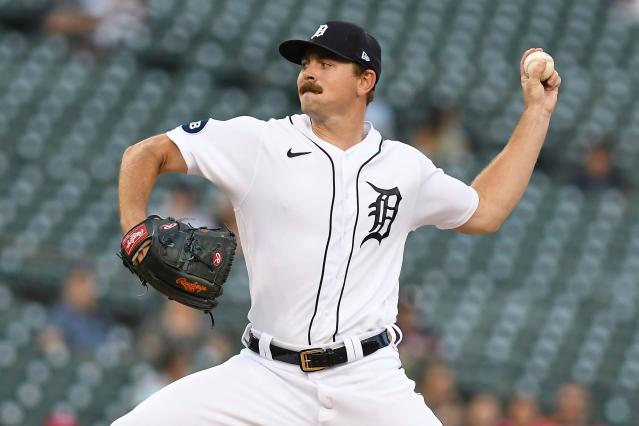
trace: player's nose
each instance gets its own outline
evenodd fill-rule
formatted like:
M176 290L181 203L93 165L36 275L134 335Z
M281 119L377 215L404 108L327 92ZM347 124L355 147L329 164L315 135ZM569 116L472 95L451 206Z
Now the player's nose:
M302 72L302 80L305 81L314 81L316 80L316 76L310 66L307 66Z

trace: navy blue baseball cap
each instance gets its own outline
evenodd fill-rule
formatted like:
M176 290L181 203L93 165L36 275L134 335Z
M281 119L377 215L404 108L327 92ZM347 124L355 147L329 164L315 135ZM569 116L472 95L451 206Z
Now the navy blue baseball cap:
M340 57L374 71L376 75L376 85L381 75L381 46L375 38L357 25L343 21L329 21L319 26L309 40L288 40L281 43L279 47L280 54L286 59L299 65L305 53L309 48L320 47Z

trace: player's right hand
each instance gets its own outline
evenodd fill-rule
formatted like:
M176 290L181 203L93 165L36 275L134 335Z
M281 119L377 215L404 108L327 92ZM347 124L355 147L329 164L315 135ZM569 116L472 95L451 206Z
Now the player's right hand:
M138 249L132 260L133 264L137 265L142 262L148 251L151 244L151 240L144 242ZM122 226L125 231L124 237L138 224L143 221L126 221L122 220Z
M151 245L151 241L150 240L143 243L143 244L138 251L135 256L133 260L134 265L136 265L140 264L145 257Z

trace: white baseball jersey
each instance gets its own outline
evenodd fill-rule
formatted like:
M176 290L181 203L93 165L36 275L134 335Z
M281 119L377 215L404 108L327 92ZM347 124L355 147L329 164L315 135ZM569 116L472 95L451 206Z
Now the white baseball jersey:
M478 196L473 188L446 174L416 149L396 141L386 140L367 122L363 124L367 136L359 143L345 151L319 138L312 130L308 115L295 115L287 118L264 121L249 117L239 117L227 121L203 120L175 128L167 133L180 149L191 174L203 176L221 188L230 197L235 210L250 280L251 307L248 318L254 328L271 335L279 342L295 345L326 345L349 337L383 329L397 320L398 283L406 237L410 231L426 224L448 229L463 225L478 207Z

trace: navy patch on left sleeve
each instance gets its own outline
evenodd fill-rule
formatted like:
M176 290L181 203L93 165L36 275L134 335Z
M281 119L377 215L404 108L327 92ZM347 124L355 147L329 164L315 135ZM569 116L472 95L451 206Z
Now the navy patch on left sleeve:
M205 120L201 120L188 123L181 126L184 131L188 133L194 134L199 132L204 128L208 121L208 119L203 119Z

